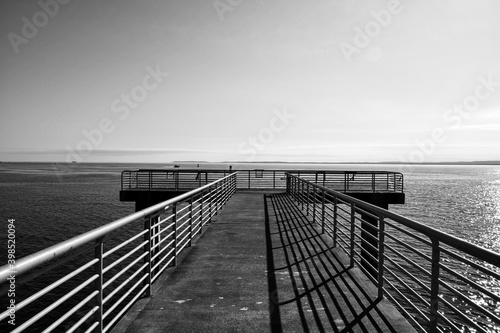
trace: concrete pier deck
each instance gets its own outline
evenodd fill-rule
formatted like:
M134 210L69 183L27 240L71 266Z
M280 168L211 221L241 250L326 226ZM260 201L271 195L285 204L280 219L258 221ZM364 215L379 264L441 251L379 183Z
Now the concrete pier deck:
M387 300L376 301L376 289L358 269L348 267L346 258L332 246L328 237L317 230L285 193L242 192L238 191L230 200L216 219L192 247L182 261L168 276L152 297L141 300L113 331L128 332L414 332L413 328Z

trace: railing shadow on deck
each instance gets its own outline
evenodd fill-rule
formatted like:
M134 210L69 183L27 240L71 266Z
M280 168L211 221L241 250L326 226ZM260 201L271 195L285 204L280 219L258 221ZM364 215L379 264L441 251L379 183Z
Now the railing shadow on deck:
M380 302L376 290L371 290L364 282L359 280L359 271L349 265L349 260L336 251L329 242L291 199L286 193L265 195L266 217L266 230L268 269L268 282L270 298L269 306L272 332L296 331L300 326L304 332L314 331L343 332L357 331L366 332L397 332L380 308Z

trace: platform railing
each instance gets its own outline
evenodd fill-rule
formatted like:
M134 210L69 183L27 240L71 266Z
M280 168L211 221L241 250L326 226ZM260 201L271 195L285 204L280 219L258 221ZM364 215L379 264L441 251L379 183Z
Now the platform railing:
M0 267L0 295L6 296L10 287L7 278L15 276L15 306L2 312L0 316L0 331L24 332L38 332L64 331L71 332L108 332L129 308L142 297L151 295L154 284L165 270L176 265L181 252L192 244L193 240L212 219L236 190L236 172L194 190L135 213L18 260L13 268L7 265ZM15 326L8 323L14 317Z
M404 192L403 175L398 172L374 171L344 171L286 170L255 169L251 170L238 170L237 179L237 189L262 189L266 190L286 188L286 171L326 187L343 192L365 192L369 193L382 192ZM227 170L191 169L139 169L123 171L121 177L121 190L140 190L145 191L163 190L180 191L195 188L209 183L232 172Z
M287 192L312 220L318 224L318 229L332 237L334 246L341 248L349 258L351 268L355 265L365 272L378 288L378 296L390 299L419 332L500 332L500 254L470 243L400 215L364 202L291 174L287 174ZM366 216L379 221L374 225L366 223Z

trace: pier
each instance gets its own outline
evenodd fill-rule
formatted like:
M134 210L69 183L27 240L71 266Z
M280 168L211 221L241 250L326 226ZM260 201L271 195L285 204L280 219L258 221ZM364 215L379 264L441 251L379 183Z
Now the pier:
M500 296L497 287L500 280L500 255L391 212L388 205L404 203L403 175L393 172L250 170L242 171L214 170L129 170L122 174L121 200L135 202L137 212L17 261L16 271L19 290L36 280L42 284L19 299L16 310L18 321L14 331L38 331L137 332L212 332L231 331L254 332L437 332L472 330L479 332L498 332L500 325ZM3 282L11 274L8 265L0 268L0 278ZM9 310L0 313L1 325L7 324ZM475 275L464 274L474 269Z

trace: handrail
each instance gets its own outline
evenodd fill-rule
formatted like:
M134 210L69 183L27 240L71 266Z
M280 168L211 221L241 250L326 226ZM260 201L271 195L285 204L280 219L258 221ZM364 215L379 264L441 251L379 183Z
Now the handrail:
M400 172L380 171L365 171L309 170L249 169L245 170L238 170L237 181L237 189L286 189L286 171L323 185L344 192L389 192L404 193L404 181L403 176ZM231 172L227 170L213 169L179 169L136 169L123 171L121 175L121 191L143 191L168 190L177 191L197 187L210 182L221 174L225 175Z
M500 254L476 245L405 217L294 175L287 173L287 191L297 203L313 221L321 224L321 229L331 234L335 246L340 247L350 258L351 266L355 262L379 288L379 297L386 297L393 301L412 324L419 330L434 332L451 329L459 330L464 326L469 326L480 332L486 332L493 327L500 327L500 291ZM487 285L459 271L465 268L482 275L481 280L489 281ZM469 292L476 296L470 297Z
M16 275L20 275L29 270L49 260L52 260L67 252L75 249L85 244L104 236L109 233L141 218L145 218L160 210L172 205L174 203L179 202L198 194L229 177L236 174L235 173L214 182L162 202L139 211L87 232L35 253L22 258L16 261ZM4 280L12 274L7 264L0 268L0 281Z
M101 332L109 331L126 310L143 295L149 296L153 284L168 267L176 265L179 254L187 247L191 246L193 239L233 195L236 189L236 171L208 184L152 206L30 255L17 260L14 269L6 265L0 267L0 281L4 282L14 274L17 283L22 283L24 287L16 289L16 295L23 295L16 300L15 317L19 318L27 311L31 311L24 321L18 320L12 332L20 332L27 328L34 330L33 325L63 303L68 305L55 320L41 323L48 331L59 329L61 324L71 325L66 327L70 332L83 327ZM0 313L0 323L11 315L9 307L8 309ZM39 276L48 276L50 272L51 278L46 281ZM75 320L74 313L84 311ZM2 284L2 290L10 287ZM34 291L31 285L37 285ZM41 304L34 308L32 304ZM121 237L116 237L119 231ZM43 264L51 262L49 266ZM40 312L40 308L46 309Z
M328 193L333 194L346 202L354 203L358 207L363 208L378 216L382 216L390 218L416 231L418 231L431 238L435 238L441 242L478 257L485 256L492 258L487 262L500 267L500 253L498 253L471 243L465 240L443 232L394 212L376 206L366 202L352 197L346 194L341 193L307 180L302 179L300 180ZM289 175L292 177L299 178L291 174Z

